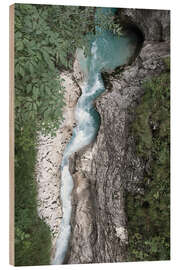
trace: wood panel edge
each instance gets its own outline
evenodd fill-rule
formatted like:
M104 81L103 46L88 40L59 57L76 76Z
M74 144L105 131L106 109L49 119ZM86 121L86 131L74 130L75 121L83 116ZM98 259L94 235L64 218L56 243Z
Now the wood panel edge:
M14 11L14 4L10 6L9 7L9 208L10 206L9 213L9 262L11 265L15 265L15 245L14 247L15 242L14 237L15 239L14 231L15 233L15 224L14 219L15 215L14 211L15 203L15 189L14 168Z

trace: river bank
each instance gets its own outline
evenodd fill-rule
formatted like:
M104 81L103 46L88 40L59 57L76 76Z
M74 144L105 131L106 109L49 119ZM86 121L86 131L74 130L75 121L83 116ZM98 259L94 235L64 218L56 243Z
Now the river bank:
M59 231L60 223L62 216L61 204L59 190L60 192L60 166L62 158L63 153L66 145L70 139L72 135L72 129L75 125L74 112L74 108L80 95L80 89L74 81L72 73L68 72L64 72L60 75L64 80L63 84L66 89L65 96L65 102L66 104L63 110L63 114L64 120L60 125L55 137L39 135L38 140L37 153L36 176L38 195L37 200L38 204L38 208L37 210L40 218L44 220L45 222L50 228L52 236L52 247L54 247ZM76 74L78 72L76 66Z

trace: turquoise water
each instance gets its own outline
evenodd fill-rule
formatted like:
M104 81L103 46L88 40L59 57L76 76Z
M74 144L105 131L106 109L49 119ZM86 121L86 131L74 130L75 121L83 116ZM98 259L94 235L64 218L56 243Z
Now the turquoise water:
M82 94L78 101L75 111L75 117L77 125L74 129L72 137L65 150L61 166L61 184L62 182L60 193L62 204L63 216L60 228L60 233L56 243L56 250L55 257L52 264L62 264L64 260L68 246L71 230L70 222L72 209L71 200L71 194L73 187L73 180L69 171L69 157L73 154L92 142L96 138L100 124L100 118L99 114L95 109L93 105L94 100L105 90L101 74L102 71L107 71L112 70L119 66L126 64L135 51L137 44L137 39L136 35L132 33L121 35L123 36L118 37L109 32L96 27L96 31L99 34L91 40L91 54L87 59L79 56L81 68L83 69L86 76L85 77L84 85L82 89ZM100 10L104 15L109 13L114 14L117 9L105 8L97 9L96 15Z

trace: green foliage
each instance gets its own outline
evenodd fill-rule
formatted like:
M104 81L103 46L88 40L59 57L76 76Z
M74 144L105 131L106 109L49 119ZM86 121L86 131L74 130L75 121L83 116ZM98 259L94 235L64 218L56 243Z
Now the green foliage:
M111 10L106 10L104 13L104 10L100 8L97 8L96 11L96 26L104 30L108 30L112 32L114 34L118 36L121 36L122 32L122 28L118 22L117 21L116 23L117 19L114 14L113 15ZM98 32L96 28L96 30L96 35ZM101 31L100 32L101 34Z
M24 136L22 138L27 140L23 141L21 140L21 133L16 133L19 131L16 131L15 143L15 153L16 157L15 164L15 266L37 265L48 264L50 263L51 241L51 237L49 227L38 217L37 210L37 204L36 199L37 195L35 175L35 171L36 149L35 140L36 136L33 128L30 130L28 123L24 128L24 132L29 135L28 137Z
M15 127L19 130L28 121L32 122L36 124L36 129L46 130L53 133L53 130L57 128L62 117L62 108L64 104L64 90L62 86L62 80L58 76L58 71L56 67L55 56L59 47L59 34L52 29L48 23L48 9L43 9L36 5L16 4L15 7L15 116L16 114L15 123Z
M142 98L140 103L136 109L136 115L135 120L132 125L132 132L136 139L136 146L137 154L146 162L146 170L144 175L144 179L141 184L145 190L145 194L143 195L138 194L133 196L131 194L127 194L126 202L128 217L129 245L129 260L135 261L140 260L166 260L170 259L170 169L169 165L170 161L170 81L169 66L167 66L167 71L149 81L144 83L145 94Z
M166 66L168 71L170 71L170 63L171 65L170 57L166 57L165 59L164 57L164 62Z

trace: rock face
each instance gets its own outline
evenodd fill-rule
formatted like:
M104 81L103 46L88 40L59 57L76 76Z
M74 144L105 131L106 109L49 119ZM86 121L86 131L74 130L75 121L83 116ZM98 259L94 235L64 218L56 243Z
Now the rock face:
M60 198L59 196L60 192L60 172L59 168L61 163L62 156L66 145L69 141L71 137L72 133L72 129L75 124L74 115L74 108L80 95L80 90L75 83L73 79L73 74L68 72L63 72L60 77L64 79L64 86L66 89L65 97L66 105L63 113L64 121L60 126L55 137L53 138L47 136L39 135L37 157L36 174L38 193L38 213L41 218L48 224L52 233L52 246L54 246L59 230L61 218L62 216Z
M134 9L119 9L118 13L119 19L121 23L126 25L129 24L138 28L139 28L144 36L144 39L150 41L163 41L170 40L170 11L166 10L162 10Z
M123 9L119 13L122 17L123 21L134 25L140 29L145 39L140 53L136 58L132 65L125 67L119 74L105 74L106 80L106 92L94 102L101 117L101 126L96 141L71 157L71 171L75 185L72 198L73 212L71 221L72 225L72 232L68 251L65 263L83 263L118 262L127 260L127 252L128 234L127 227L124 195L127 190L133 192L143 192L143 190L137 189L137 185L139 181L143 176L144 165L135 154L135 143L129 132L130 124L133 120L132 108L139 102L143 92L142 83L147 80L160 73L166 68L163 59L169 55L169 12L166 11Z

